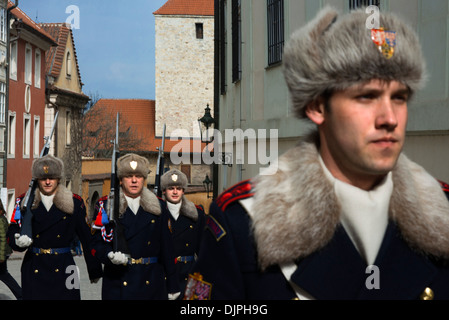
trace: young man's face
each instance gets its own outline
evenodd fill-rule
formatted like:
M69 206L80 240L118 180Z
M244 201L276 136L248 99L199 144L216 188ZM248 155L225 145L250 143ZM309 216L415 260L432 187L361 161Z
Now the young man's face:
M328 111L325 107L324 102L318 104L313 108L309 107L307 113L310 119L317 124L319 128L321 145L320 152L324 162L331 173L338 179L369 191L390 171L394 168L404 143L408 112L407 107L409 92L406 86L397 81L385 82L377 80L373 80L365 84L354 86L344 90L333 93L328 102Z
M53 195L56 191L57 187L59 183L59 179L52 179L46 178L48 179L38 179L38 187L41 193L46 196L49 196Z
M137 175L131 175L121 178L121 183L122 189L125 195L132 198L136 198L141 195L142 191L143 191L144 183L145 180L143 176Z
M174 187L168 187L164 192L167 201L168 201L174 204L176 204L180 202L184 193L184 189L182 187L176 186L172 186Z

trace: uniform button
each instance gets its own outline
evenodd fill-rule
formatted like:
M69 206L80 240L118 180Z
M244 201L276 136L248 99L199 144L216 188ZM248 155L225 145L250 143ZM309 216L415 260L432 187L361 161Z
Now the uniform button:
M433 300L434 298L434 293L432 289L428 287L423 291L423 292L420 297L421 300Z
M147 285L151 284L150 283L148 280L144 283Z
M64 220L68 217L64 216L63 219Z
M194 228L193 225L190 225L190 229L193 229Z
M56 274L58 271L59 273L59 269L55 269Z
M36 238L39 238L41 236L38 234L37 233Z
M38 269L35 269L34 272L35 273L37 274L38 273Z
M186 243L185 246L188 247L189 245L189 243Z
M300 300L299 297L296 297L291 300Z
M151 241L148 241L147 243L148 247L151 243Z
M155 222L154 218L151 222L151 223L155 223Z
M127 287L125 286L127 286L127 282L125 280L123 283L123 286Z
M58 238L62 237L58 234L57 237Z

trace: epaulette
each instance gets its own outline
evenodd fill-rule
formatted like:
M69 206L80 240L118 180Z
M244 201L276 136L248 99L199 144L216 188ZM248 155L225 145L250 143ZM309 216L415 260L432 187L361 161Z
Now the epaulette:
M228 206L236 201L247 198L252 197L254 194L250 178L238 183L226 190L217 198L216 202L223 212Z
M100 201L104 201L108 200L108 195L106 195L104 196L97 200Z
M446 183L442 181L439 181L440 184L444 192L449 192L449 184Z
M77 194L73 193L73 198L75 198L79 200L84 202L84 199L83 201L82 197Z
M195 205L196 208L204 212L205 211L203 205Z

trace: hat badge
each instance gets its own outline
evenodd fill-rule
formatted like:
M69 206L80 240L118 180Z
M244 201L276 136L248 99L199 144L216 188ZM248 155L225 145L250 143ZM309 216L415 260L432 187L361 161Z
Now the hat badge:
M131 161L130 163L130 167L134 170L136 170L137 166L137 161Z
M47 174L48 174L49 170L49 167L46 165L44 165L43 168L44 173Z
M172 181L176 182L178 179L178 175L176 174L174 174L171 176L172 180Z
M377 45L379 52L387 59L392 58L394 54L396 45L396 32L392 31L385 31L383 27L379 29L371 29L371 38L373 42Z

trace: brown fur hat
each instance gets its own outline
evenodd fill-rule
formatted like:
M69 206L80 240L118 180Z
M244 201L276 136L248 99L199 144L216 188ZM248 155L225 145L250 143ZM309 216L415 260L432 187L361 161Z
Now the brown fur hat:
M120 179L128 175L141 175L146 179L150 171L149 166L149 161L145 158L136 154L130 153L120 157L117 161L117 175L119 179Z
M61 179L63 175L64 165L62 160L49 154L34 160L32 164L32 177L35 179L48 179L46 178L55 179Z
M413 92L423 87L425 76L425 63L417 35L411 28L391 13L380 12L380 26L386 31L394 31L396 43L393 56L388 59L380 52L378 47L372 39L371 30L367 28L366 22L370 15L363 9L352 11L348 14L342 15L330 7L326 7L317 14L316 18L300 29L293 33L284 50L284 74L291 95L294 114L300 118L306 118L305 107L324 93L348 88L354 85L376 79L388 81L396 80L406 85Z

